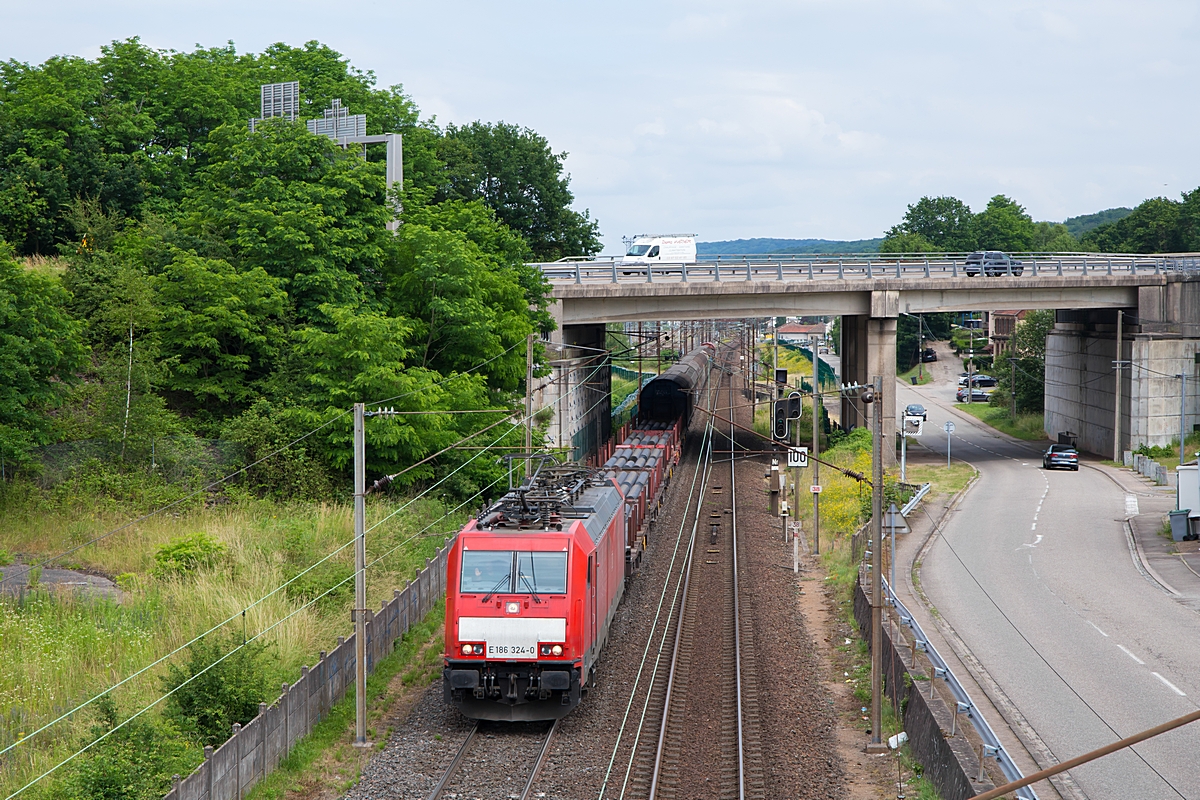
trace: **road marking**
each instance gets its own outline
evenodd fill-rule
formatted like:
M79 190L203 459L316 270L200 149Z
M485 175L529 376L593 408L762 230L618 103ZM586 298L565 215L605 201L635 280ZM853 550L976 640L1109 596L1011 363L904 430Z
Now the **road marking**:
M1126 648L1118 643L1117 647L1120 649L1136 662L1140 665L1145 665L1145 662L1139 658Z
M1125 508L1127 516L1136 516L1140 514L1137 497L1131 494L1126 494L1125 499Z
M1092 626L1096 630L1103 636L1107 638L1110 636L1092 622L1088 620L1088 624Z
M1153 675L1169 688L1180 696L1187 697L1186 693L1181 690L1160 674L1156 672L1150 673Z
M1036 530L1037 526L1036 522L1033 522L1031 526L1031 530Z

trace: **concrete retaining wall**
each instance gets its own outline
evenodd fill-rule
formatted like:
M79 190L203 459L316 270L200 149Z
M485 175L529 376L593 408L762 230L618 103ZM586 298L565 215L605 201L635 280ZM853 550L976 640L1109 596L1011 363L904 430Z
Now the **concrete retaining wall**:
M240 800L250 789L278 766L298 740L307 735L354 686L356 669L355 636L339 637L337 646L330 653L321 652L316 665L302 667L300 678L290 686L284 683L282 695L271 705L261 704L258 715L243 727L235 724L230 738L218 748L205 747L205 761L185 779L175 775L172 789L164 800ZM370 613L366 625L367 673L372 673L378 661L390 653L397 641L429 612L444 594L448 541L404 589L395 591L391 601L385 601L377 614Z
M989 780L975 781L980 769L979 758L962 732L963 726L971 724L961 715L956 726L959 732L953 738L949 735L953 722L953 714L939 696L929 697L930 682L924 670L908 662L908 649L901 639L899 651L893 644L891 633L885 624L882 634L883 643L882 666L885 694L903 710L902 718L912 754L924 770L924 775L934 786L944 800L965 800L994 787ZM856 584L854 595L854 614L862 634L870 647L871 608L869 599L861 584Z

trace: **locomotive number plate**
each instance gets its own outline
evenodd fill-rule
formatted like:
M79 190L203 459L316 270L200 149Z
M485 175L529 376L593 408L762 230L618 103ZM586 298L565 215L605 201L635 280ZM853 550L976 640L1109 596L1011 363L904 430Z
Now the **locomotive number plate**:
M488 657L522 657L531 658L536 657L537 651L537 647L536 643L526 644L493 644L488 642Z

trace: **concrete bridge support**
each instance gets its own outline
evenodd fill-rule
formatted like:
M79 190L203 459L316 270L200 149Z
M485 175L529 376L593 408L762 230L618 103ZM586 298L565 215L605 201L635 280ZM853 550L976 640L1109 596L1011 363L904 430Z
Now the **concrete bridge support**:
M554 411L547 431L551 447L566 448L558 451L562 458L584 461L592 459L611 434L611 417L610 412L611 378L610 361L606 344L606 326L602 323L577 325L562 325L545 343L552 373L534 381L541 388L534 395L534 408L549 408Z
M842 315L840 352L842 369L841 380L845 383L868 384L876 374L883 377L883 430L885 443L895 442L897 415L896 392L896 346L898 311L896 292L872 292L872 315ZM871 427L873 410L861 402L856 394L841 399L841 420L844 427ZM886 444L883 448L886 466L895 464L895 448Z
M1186 434L1200 421L1200 306L1200 283L1180 283L1139 288L1138 307L1126 309L1120 360L1129 362L1122 371L1121 450L1132 450L1144 444L1164 446L1179 436L1181 404ZM1045 430L1052 437L1067 429L1077 434L1079 448L1111 458L1113 453L1116 342L1116 310L1098 309L1087 311L1056 311L1056 325L1046 342ZM1188 394L1183 398L1181 374L1187 376Z

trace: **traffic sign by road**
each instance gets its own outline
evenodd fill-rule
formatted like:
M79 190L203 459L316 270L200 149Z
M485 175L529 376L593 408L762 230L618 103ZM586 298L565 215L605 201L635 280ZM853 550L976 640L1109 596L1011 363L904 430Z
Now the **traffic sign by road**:
M945 431L949 434L954 433L955 429L955 425L953 421L947 421L943 427Z
M789 447L788 453L787 464L788 468L806 468L808 465L808 447Z

